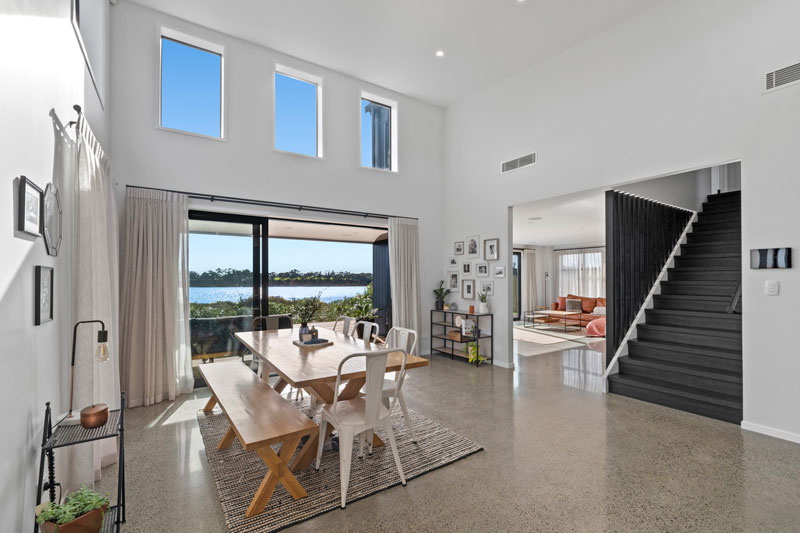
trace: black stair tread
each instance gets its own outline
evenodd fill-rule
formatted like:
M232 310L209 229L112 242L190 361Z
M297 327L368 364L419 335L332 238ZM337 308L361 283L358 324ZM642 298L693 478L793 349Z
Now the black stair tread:
M702 323L695 327L678 326L655 324L646 324L639 324L636 328L644 328L647 330L659 331L677 334L694 335L703 334L707 336L722 337L732 339L741 339L741 332L733 332L726 330L722 330L705 327Z
M696 286L733 286L735 287L738 282L737 280L666 280L661 282L661 284L670 284Z
M655 380L638 376L633 376L621 374L610 374L609 380L658 391L663 393L675 395L694 400L734 409L742 409L742 399L736 397L716 392L708 391L682 385Z
M706 273L719 271L720 272L739 272L739 268L733 268L705 267L691 267L681 266L679 267L672 267L667 271L671 272L678 271L684 273L692 273L696 272L701 273Z
M663 298L673 300L691 300L719 302L728 302L731 300L731 296L703 295L695 295L673 294L659 294L653 296L656 298Z
M684 344L672 342L638 339L632 339L628 341L629 349L632 343L635 347L658 349L709 357L715 357L732 360L741 361L742 357L742 350L733 350L722 348L714 348L698 346L691 344Z
M721 198L740 197L742 191L737 189L736 191L732 191L720 192L707 195L707 199L717 198Z
M724 252L722 253L693 254L689 257L692 259L702 259L725 258L740 258L742 253L736 252ZM676 257L685 257L681 255Z
M739 202L713 202L715 203L704 202L700 213L711 213L715 214L720 213L741 213L741 207Z
M714 234L723 235L728 235L741 233L741 226L735 228L727 229L713 228L715 229L705 229L701 226L701 230L695 230L694 227L701 223L694 223L692 231L687 235L697 234L710 235ZM727 239L730 240L739 240L738 238L736 239Z
M735 240L717 240L708 242L692 243L685 243L681 245L682 247L695 248L704 248L709 246L726 245L728 246L741 245L741 239L737 239Z
M649 367L650 368L696 376L706 378L735 383L742 383L742 373L723 370L697 365L693 365L638 356L622 356L619 360L630 364Z
M658 309L655 308L646 310L649 312L660 315L685 316L695 317L699 319L723 319L741 322L742 318L742 314L725 313L706 311L683 310L663 309Z

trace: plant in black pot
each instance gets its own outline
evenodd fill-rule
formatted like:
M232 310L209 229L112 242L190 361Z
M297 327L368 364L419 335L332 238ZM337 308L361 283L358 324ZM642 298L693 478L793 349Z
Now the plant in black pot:
M37 507L36 522L41 526L41 530L45 533L68 533L99 532L103 525L104 515L109 505L109 500L88 488L83 488L67 496L63 504L49 503L49 502Z
M375 322L377 317L378 309L373 306L373 291L371 283L365 292L357 295L350 301L348 313L359 321ZM363 325L359 325L356 330L356 335L360 338L363 334Z
M450 289L444 287L444 280L441 280L438 288L433 290L436 299L435 306L436 304L435 310L440 311L444 309L445 300L447 296L451 293Z
M294 300L291 307L292 311L292 316L299 320L301 325L299 333L300 340L303 340L303 335L310 335L310 331L307 324L314 318L322 306L321 297L321 293L318 293L317 295L299 300Z

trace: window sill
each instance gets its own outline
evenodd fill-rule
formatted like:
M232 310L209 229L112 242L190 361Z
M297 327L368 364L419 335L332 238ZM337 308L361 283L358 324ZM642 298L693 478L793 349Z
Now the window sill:
M313 160L317 160L321 161L324 160L324 156L313 156L305 154L294 152L279 149L273 147L273 151L276 153L299 157Z
M388 174L392 174L396 175L400 172L397 170L383 169L371 167L366 167L362 165L359 167L363 170L365 170L377 172Z
M188 131L165 127L158 125L156 127L157 130L185 135L198 138L220 142L227 142L227 140L224 136L222 137L216 137L203 134L196 133Z

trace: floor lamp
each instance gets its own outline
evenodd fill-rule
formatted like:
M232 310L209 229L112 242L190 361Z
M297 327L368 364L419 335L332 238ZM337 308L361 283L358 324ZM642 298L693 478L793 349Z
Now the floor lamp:
M108 332L103 321L99 320L89 320L87 321L80 321L75 324L73 331L73 336L70 375L70 394L69 409L67 413L62 416L58 425L74 425L80 423L86 427L96 427L104 424L107 419L108 413L108 406L105 404L94 404L81 410L81 416L77 416L73 412L74 382L74 373L77 338L77 333L78 327L82 324L100 323L101 327L97 334L97 347L95 353L95 360L99 362L104 362L108 360L110 354L108 346ZM101 423L96 423L100 420L104 421Z

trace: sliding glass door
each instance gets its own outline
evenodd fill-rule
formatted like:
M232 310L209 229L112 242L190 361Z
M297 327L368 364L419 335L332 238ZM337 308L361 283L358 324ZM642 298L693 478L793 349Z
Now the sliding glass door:
M520 320L521 314L521 252L515 250L512 255L512 279L513 289L512 312L512 316L514 320Z

